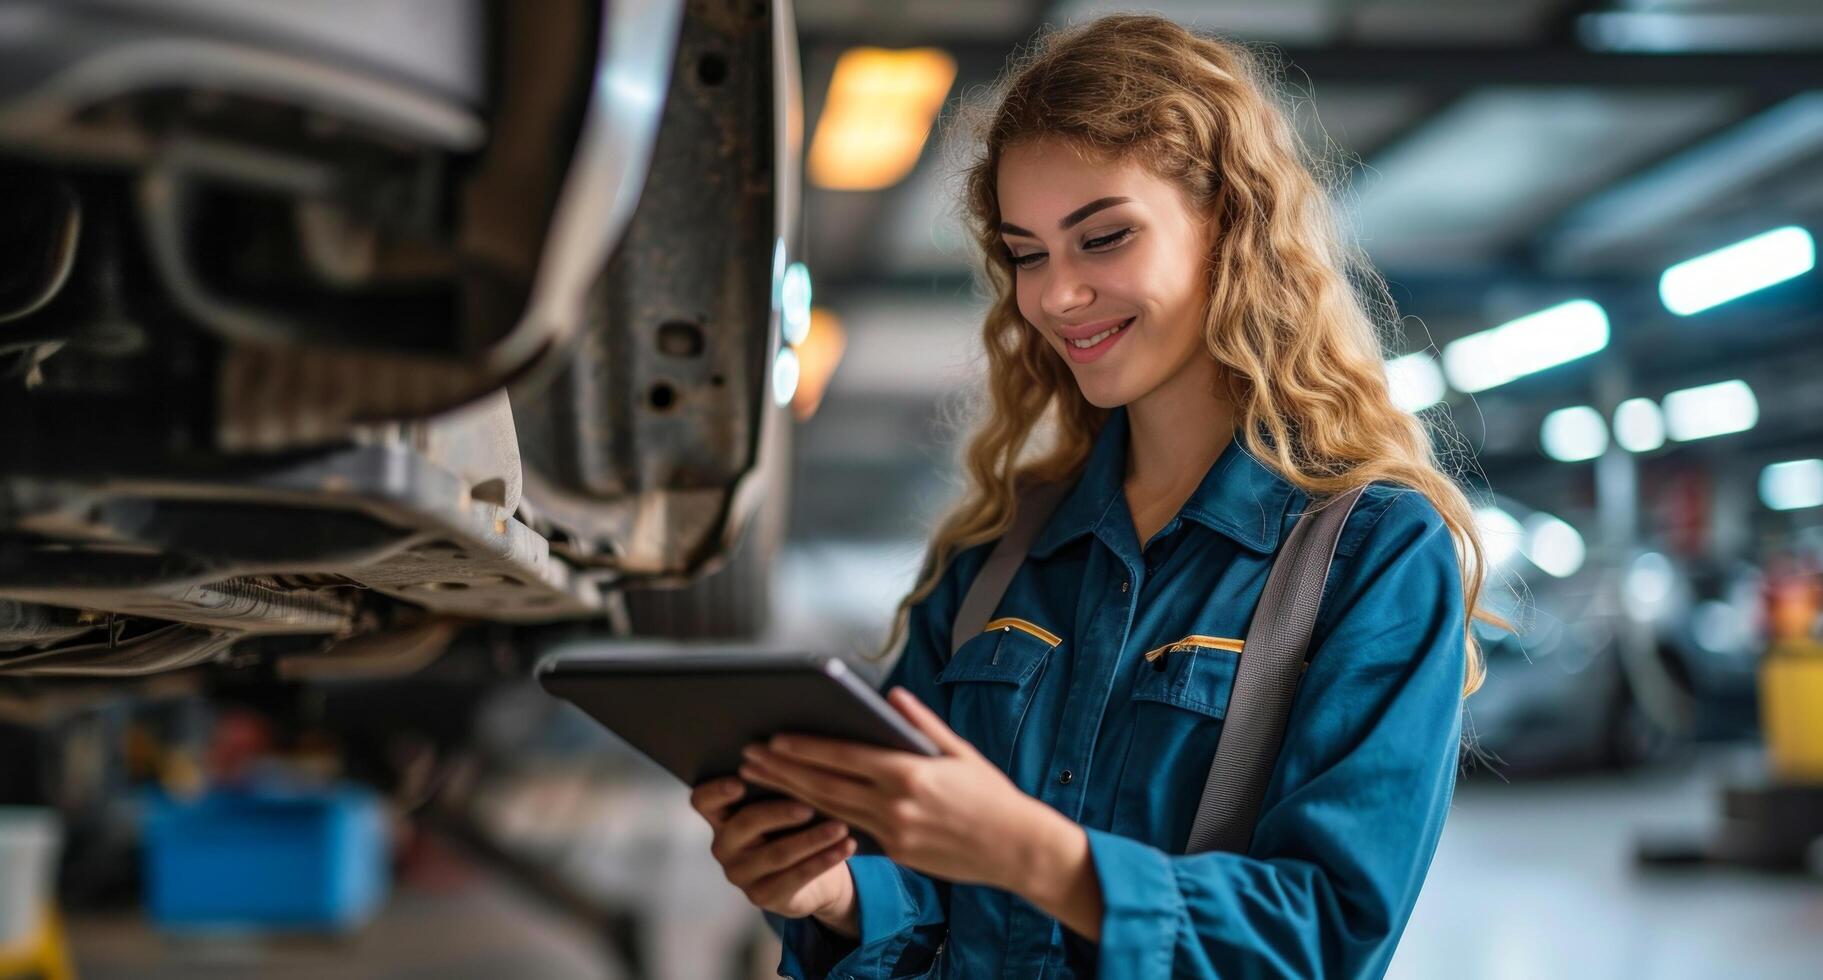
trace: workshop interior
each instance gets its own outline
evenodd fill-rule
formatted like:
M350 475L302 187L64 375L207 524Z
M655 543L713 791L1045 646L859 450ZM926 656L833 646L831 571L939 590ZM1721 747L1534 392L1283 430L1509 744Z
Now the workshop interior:
M1383 343L1388 382L1473 503L1492 566L1486 600L1514 629L1477 624L1489 677L1464 703L1465 750L1443 839L1388 975L1400 979L1823 977L1823 275L1823 4L1813 0L573 0L0 0L0 979L271 977L730 980L778 975L779 938L716 865L684 785L535 679L556 651L665 647L794 651L838 656L869 681L936 522L957 497L967 415L983 384L985 292L961 200L970 108L1042 33L1118 10L1145 10L1249 45L1398 311Z

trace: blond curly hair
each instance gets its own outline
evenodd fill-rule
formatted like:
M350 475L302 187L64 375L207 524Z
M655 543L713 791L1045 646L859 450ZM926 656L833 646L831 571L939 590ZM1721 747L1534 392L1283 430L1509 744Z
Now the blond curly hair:
M1010 146L1036 139L1058 140L1108 162L1134 161L1180 188L1193 207L1215 219L1203 334L1235 412L1236 435L1251 454L1317 500L1379 480L1421 492L1438 511L1457 545L1465 606L1465 698L1481 686L1486 667L1469 622L1505 623L1480 605L1487 564L1469 499L1440 465L1425 424L1391 400L1377 323L1392 331L1397 323L1384 283L1339 227L1317 161L1294 132L1259 59L1245 47L1150 15L1110 15L1042 37L964 119L971 124L975 155L964 173L964 204L990 303L980 330L988 364L986 399L962 457L966 486L958 503L938 522L917 584L900 604L885 651L898 647L912 606L930 594L957 552L1002 536L1011 522L1018 488L1033 480L1064 481L1080 474L1108 412L1084 400L1069 369L1018 311L1013 268L1001 239L997 182L999 163Z

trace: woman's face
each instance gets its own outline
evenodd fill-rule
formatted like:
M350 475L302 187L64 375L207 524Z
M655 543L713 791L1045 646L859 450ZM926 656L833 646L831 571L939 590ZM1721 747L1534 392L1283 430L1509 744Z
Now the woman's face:
M1206 227L1175 186L1132 163L1107 163L1080 155L1058 140L1036 140L1013 145L1002 156L997 177L1003 241L1013 262L1018 307L1024 317L1068 364L1086 400L1102 409L1130 404L1173 384L1212 385L1216 370L1202 339L1202 321L1207 297L1206 259L1211 245Z

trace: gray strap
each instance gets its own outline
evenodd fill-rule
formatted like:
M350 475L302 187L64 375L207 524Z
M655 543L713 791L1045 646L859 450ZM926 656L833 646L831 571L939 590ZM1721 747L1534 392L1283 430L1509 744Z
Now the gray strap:
M1070 488L1070 484L1058 482L1033 484L1022 490L1017 498L1012 523L992 550L985 564L975 578L958 609L952 625L951 655L985 628L1011 581L1023 562L1030 547Z
M1335 497L1313 514L1299 519L1275 560L1245 640L1221 734L1188 841L1188 853L1216 850L1245 854L1249 846L1265 791L1275 769L1292 700L1304 668L1306 654L1340 532L1363 490L1358 487Z

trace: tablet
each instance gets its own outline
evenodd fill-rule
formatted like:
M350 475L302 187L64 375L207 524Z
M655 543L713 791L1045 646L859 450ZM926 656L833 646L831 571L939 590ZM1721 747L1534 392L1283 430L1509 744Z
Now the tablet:
M672 646L653 647L594 646L558 650L538 668L539 681L548 692L573 703L689 786L738 773L742 747L784 731L855 741L933 756L940 754L936 746L839 658L823 655ZM778 794L749 792L749 799Z

